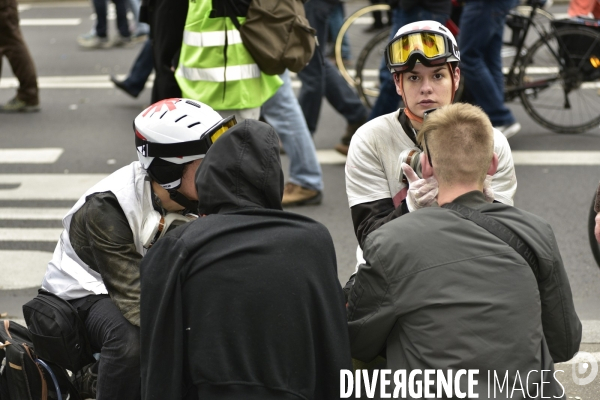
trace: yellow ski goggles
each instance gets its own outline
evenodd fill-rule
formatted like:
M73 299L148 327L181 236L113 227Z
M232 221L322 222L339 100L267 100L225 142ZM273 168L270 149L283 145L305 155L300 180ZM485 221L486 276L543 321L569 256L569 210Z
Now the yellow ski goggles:
M386 48L387 65L390 72L402 72L412 69L417 60L429 67L444 64L450 56L457 54L458 51L449 38L441 34L433 32L416 32L394 38Z

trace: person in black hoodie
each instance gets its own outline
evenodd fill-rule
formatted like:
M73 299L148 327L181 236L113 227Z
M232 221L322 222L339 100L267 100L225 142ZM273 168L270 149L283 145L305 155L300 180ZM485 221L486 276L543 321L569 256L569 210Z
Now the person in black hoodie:
M200 165L196 177L199 200L199 219L174 230L158 241L147 254L141 265L141 330L142 396L144 400L191 398L229 399L340 399L340 369L351 369L344 296L337 277L335 252L331 236L323 225L305 216L282 211L281 203L284 181L279 155L279 140L272 126L253 120L246 120L228 131L215 142Z

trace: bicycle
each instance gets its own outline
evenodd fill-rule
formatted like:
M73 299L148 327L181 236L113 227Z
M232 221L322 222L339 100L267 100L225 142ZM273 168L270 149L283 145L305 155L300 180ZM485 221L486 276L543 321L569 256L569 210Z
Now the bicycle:
M539 124L559 133L581 133L600 125L600 33L570 20L554 20L551 14L542 9L540 0L533 0L530 5L518 7L509 14L506 24L513 36L504 44L513 51L504 51L503 57L511 64L505 69L505 102L520 98L526 112ZM377 33L363 48L356 62L356 75L349 83L354 84L364 104L371 107L378 94L377 88L366 78L370 70L378 71L385 47L389 38L389 30ZM366 6L349 17L346 22L353 22L352 17L356 14L363 15L370 11ZM528 33L533 31L537 32L537 39L530 45L525 45L527 40L533 40ZM344 23L336 42L336 61L339 40L345 32ZM460 99L461 93L457 93L456 100Z
M593 197L591 207L588 216L588 237L592 253L597 264L600 268L600 243L596 240L595 233L595 219L597 214L594 209L595 202L597 193L595 191Z

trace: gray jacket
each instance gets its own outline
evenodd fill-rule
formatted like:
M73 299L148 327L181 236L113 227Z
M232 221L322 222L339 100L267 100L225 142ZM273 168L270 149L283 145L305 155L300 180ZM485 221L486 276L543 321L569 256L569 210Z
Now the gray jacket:
M454 201L478 210L504 224L520 236L533 250L539 259L540 279L537 283L531 268L518 253L502 241L456 212L442 208L426 208L394 220L370 234L364 243L364 256L367 264L360 267L349 299L348 315L352 357L364 361L370 361L382 352L387 358L387 367L393 370L434 369L479 369L479 393L487 394L487 374L502 376L508 371L511 388L518 371L525 387L528 373L534 370L554 370L554 362L570 360L579 349L582 327L575 311L569 282L552 229L548 223L533 214L499 203L486 203L481 192L474 191L459 197ZM544 396L560 395L562 391L550 374L545 376ZM529 377L530 394L535 398L535 384L541 381L540 373ZM558 380L567 375L558 373Z

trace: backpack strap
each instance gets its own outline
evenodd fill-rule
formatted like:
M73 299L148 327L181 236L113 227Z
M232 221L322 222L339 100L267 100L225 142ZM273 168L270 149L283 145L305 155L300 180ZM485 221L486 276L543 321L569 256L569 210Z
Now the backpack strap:
M529 246L515 233L505 225L490 217L476 210L458 203L447 203L441 207L452 210L457 212L467 219L470 220L494 235L514 249L517 253L521 255L530 266L538 282L540 281L539 272L539 262L535 254Z
M93 295L87 296L86 301L81 306L77 307L77 312L82 321L85 322L89 312L89 310L96 302L105 298L110 297L106 294L100 294L98 295Z

